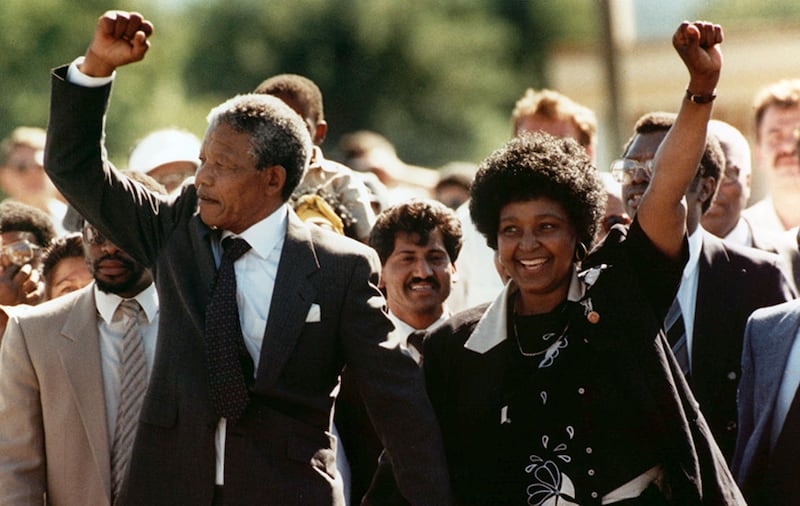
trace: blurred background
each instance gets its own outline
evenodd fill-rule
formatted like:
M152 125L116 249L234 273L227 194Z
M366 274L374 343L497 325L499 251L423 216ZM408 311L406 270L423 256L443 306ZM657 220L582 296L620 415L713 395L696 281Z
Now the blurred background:
M681 20L706 19L723 24L725 64L714 115L735 125L752 138L752 99L759 87L785 77L800 77L800 3L795 0L413 0L136 0L113 2L94 0L6 0L0 3L0 53L0 137L19 125L46 126L49 101L49 69L83 54L91 38L98 15L110 8L141 11L156 27L149 54L142 63L120 69L107 124L110 157L123 169L133 143L153 129L176 126L203 136L207 110L234 94L252 91L264 78L289 71L313 78L323 91L330 134L323 147L330 158L337 159L337 141L345 133L363 129L377 131L393 142L402 161L435 168L454 160L478 162L511 135L510 112L527 87L556 89L594 110L600 120L598 164L602 170L619 154L637 116L651 110L677 111L688 77L671 46L670 37ZM755 180L754 199L758 196L759 182Z

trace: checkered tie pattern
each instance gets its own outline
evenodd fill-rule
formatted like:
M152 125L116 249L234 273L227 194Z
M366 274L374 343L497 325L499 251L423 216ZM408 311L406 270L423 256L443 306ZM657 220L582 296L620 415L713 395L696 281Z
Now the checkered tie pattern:
M128 467L139 417L148 381L144 349L139 324L140 304L134 299L125 299L119 305L116 311L127 319L122 344L122 352L120 358L120 381L119 402L111 456L111 486L112 498L116 499L121 489Z
M234 423L240 418L249 401L248 385L254 376L254 367L253 362L245 346L240 323L236 298L236 281L233 263L252 247L243 239L228 237L222 241L223 253L211 299L206 309L205 341L209 374L209 384L211 400L218 415Z

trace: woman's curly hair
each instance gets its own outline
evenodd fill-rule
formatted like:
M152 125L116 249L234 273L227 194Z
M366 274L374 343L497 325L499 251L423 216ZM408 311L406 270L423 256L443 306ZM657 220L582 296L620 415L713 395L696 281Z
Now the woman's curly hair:
M604 211L606 196L602 183L584 148L572 139L557 138L540 132L513 138L481 163L471 188L470 215L477 229L486 239L488 246L496 250L500 211L506 204L545 197L559 203L565 210L576 232L579 241L590 249Z

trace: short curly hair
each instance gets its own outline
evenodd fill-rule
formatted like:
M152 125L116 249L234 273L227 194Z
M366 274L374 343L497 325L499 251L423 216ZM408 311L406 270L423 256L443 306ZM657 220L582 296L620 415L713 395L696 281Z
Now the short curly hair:
M11 232L30 232L35 236L37 244L42 247L48 247L56 235L55 228L49 216L44 212L39 209L17 201L8 199L0 203L0 233Z
M428 243L430 233L437 229L441 231L445 249L452 264L456 261L462 247L462 230L460 221L453 211L442 203L429 199L414 199L391 207L379 214L369 236L369 244L378 254L383 266L394 251L397 232L414 233L419 234L421 246Z
M509 203L543 198L552 199L564 208L580 242L590 248L604 211L606 195L601 181L584 148L572 139L554 137L545 133L537 132L512 139L493 153L481 163L471 189L470 215L477 229L485 238L489 247L496 250L500 210Z

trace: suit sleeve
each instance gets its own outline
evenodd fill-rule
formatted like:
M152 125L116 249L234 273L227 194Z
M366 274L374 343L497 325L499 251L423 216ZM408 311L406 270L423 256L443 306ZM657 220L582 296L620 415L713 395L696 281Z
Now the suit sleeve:
M341 319L346 361L358 384L371 420L390 458L400 492L412 505L446 505L451 503L449 481L439 426L426 393L421 369L413 360L401 352L399 347L384 346L392 326L383 310L384 300L376 286L378 280L379 264L374 252L370 257L359 256L351 276Z
M137 260L147 266L152 266L159 247L159 241L175 222L174 216L175 206L167 205L170 200L147 190L140 184L129 179L116 170L108 160L104 144L105 115L111 88L111 84L97 88L87 88L66 81L66 66L53 71L51 78L52 86L50 112L45 153L45 170L54 184L79 213L115 243Z
M0 506L41 505L46 488L46 468L44 448L44 430L39 386L36 372L28 351L26 341L16 318L10 318L0 351Z

